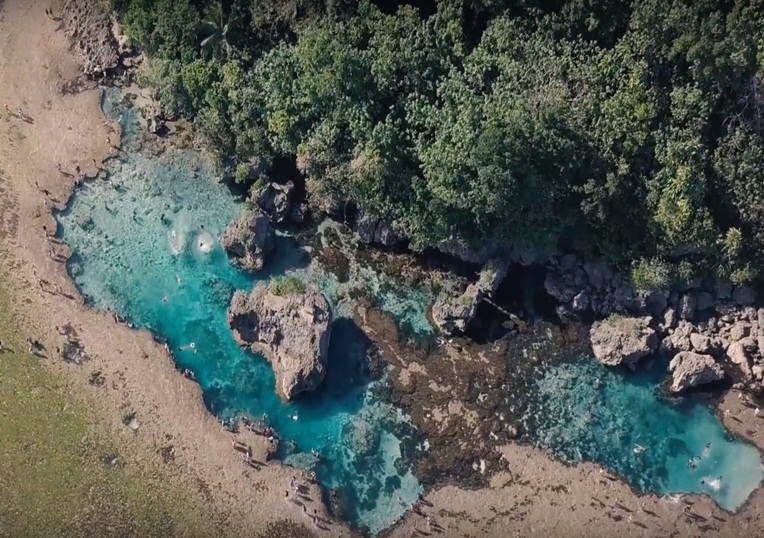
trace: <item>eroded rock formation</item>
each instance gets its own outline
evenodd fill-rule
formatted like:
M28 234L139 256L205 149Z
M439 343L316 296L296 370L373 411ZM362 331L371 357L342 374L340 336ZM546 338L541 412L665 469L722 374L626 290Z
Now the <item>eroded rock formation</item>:
M432 320L441 332L452 334L465 331L469 323L474 317L480 302L493 296L506 275L508 267L506 260L500 259L493 259L488 261L480 272L477 282L470 284L462 294L456 295L449 289L440 292L432 308Z
M295 186L293 182L289 181L287 183L281 184L274 182L269 182L262 186L254 195L254 201L273 222L280 223L284 222L290 218L292 204Z
M227 319L236 341L241 345L264 354L272 366L276 377L276 390L282 399L289 400L300 392L316 390L326 375L332 313L328 302L321 292L312 287L295 289L286 292L279 289L278 285L260 283L248 294L235 292L229 307Z
M669 369L672 374L672 380L670 388L672 392L677 393L681 392L690 388L724 379L725 375L724 370L721 365L716 362L713 357L689 351L682 351L675 356L670 362Z
M634 367L640 359L654 353L658 347L658 337L656 332L651 326L653 320L649 317L631 318L616 316L612 316L592 325L590 332L590 338L594 354L598 361L609 366L615 366L621 364Z
M62 20L64 30L72 42L76 52L79 56L85 74L95 77L101 77L120 66L120 48L112 28L112 21L108 13L95 2L84 0L66 0L63 5Z
M259 211L244 212L240 217L231 222L226 229L222 238L222 244L232 263L245 270L256 271L262 269L268 256L275 248L275 232L269 219Z
M386 219L381 219L362 213L358 217L356 223L356 231L361 242L368 244L375 243L388 248L393 248L402 244L406 239L405 234L393 223Z

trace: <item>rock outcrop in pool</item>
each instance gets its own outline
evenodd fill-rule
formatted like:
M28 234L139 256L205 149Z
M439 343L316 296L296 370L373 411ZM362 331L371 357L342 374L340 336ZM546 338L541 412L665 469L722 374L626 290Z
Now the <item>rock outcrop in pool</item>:
M257 271L262 269L266 262L267 256L275 249L275 231L268 217L258 211L246 211L228 225L223 235L221 242L232 263L239 268L250 271Z
M684 351L677 354L670 362L669 369L672 373L671 391L677 393L697 386L706 384L724 379L725 375L724 370L720 364L716 363L713 357L688 351Z
M593 352L596 358L603 364L610 366L622 364L634 367L639 360L654 353L658 347L658 339L656 331L651 327L652 319L648 317L638 318L630 318L618 316L612 316L601 321L596 322L591 326L590 336Z
M272 365L276 378L276 389L281 399L290 400L300 392L316 390L326 375L332 313L329 303L322 293L313 287L306 287L298 281L288 279L269 284L258 284L249 295L239 292L234 293L228 312L228 323L238 344L251 348L252 352L262 352Z

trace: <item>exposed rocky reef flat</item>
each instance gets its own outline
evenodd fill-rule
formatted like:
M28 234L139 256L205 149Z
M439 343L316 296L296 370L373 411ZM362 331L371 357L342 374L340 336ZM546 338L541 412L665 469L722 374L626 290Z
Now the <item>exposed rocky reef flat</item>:
M417 474L426 483L435 484L444 480L476 485L483 483L491 473L503 467L496 448L524 436L522 422L537 370L543 364L553 363L565 354L586 349L585 334L561 329L549 323L537 323L529 331L514 338L481 345L459 337L451 339L431 351L402 340L393 320L368 303L362 303L356 310L356 321L376 344L390 368L388 374L391 385L390 398L406 409L418 431Z

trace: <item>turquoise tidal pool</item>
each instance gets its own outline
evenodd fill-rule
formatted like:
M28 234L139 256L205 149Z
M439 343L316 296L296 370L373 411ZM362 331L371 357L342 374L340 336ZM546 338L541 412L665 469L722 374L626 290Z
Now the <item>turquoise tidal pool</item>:
M578 360L557 364L548 368L539 379L526 418L526 426L532 432L535 443L569 462L594 461L620 474L637 490L668 495L678 493L707 493L723 508L730 511L738 509L759 485L764 477L760 453L754 446L731 437L706 402L691 398L680 402L665 400L660 393L660 383L666 372L666 362L655 358L636 373L625 373L604 367L589 357L583 357Z
M222 419L245 413L256 418L264 414L283 439L280 457L287 463L314 470L324 486L333 491L347 521L374 534L394 523L417 499L423 488L411 470L418 441L405 413L381 398L386 380L371 378L366 361L366 338L352 320L353 299L360 290L393 316L406 334L432 335L424 311L433 298L429 290L411 287L350 259L352 277L348 283L310 263L310 254L283 234L277 241L277 249L265 271L254 276L240 272L230 265L219 243L221 232L242 208L226 186L220 184L198 151L168 150L156 157L138 144L140 129L134 111L118 105L118 93L109 91L104 101L104 111L122 123L126 150L121 161L109 162L107 179L87 182L73 197L67 209L58 215L59 235L75 252L69 264L70 274L93 307L116 312L167 341L180 367L192 369L201 385L207 407ZM637 489L661 493L706 492L727 510L739 507L763 478L760 455L754 447L729 437L716 416L705 405L690 402L679 406L661 399L656 392L663 365L640 374L624 376L586 359L547 366L539 374L525 420L531 440L567 461L593 460L621 474ZM334 308L328 375L319 391L283 405L274 392L274 375L264 358L241 350L232 339L226 323L226 309L234 289L249 290L257 281L292 272L320 286Z
M117 312L138 327L147 328L168 342L180 367L191 369L202 387L206 406L221 419L245 413L256 419L264 414L282 439L280 455L287 463L314 470L324 486L335 491L348 521L375 533L389 526L411 506L423 489L409 468L415 444L407 418L399 409L382 401L376 393L385 380L372 380L367 368L365 337L350 318L347 295L335 278L308 266L309 256L286 236L277 237L277 250L267 271L251 276L232 267L218 241L225 227L242 209L227 187L219 183L199 153L192 151L168 151L159 157L137 149L128 152L121 162L110 161L108 179L88 182L75 194L67 210L58 215L60 236L75 251L68 268L79 288L95 308ZM333 304L336 318L332 326L328 376L319 391L284 405L275 394L273 372L263 357L241 350L232 339L226 321L226 310L234 289L248 290L258 281L289 272L296 273L320 286ZM425 326L424 309L430 298L425 291L413 289L406 294L382 278L365 278L368 294L414 331ZM132 111L120 109L107 99L103 108L121 120L128 144L138 127Z

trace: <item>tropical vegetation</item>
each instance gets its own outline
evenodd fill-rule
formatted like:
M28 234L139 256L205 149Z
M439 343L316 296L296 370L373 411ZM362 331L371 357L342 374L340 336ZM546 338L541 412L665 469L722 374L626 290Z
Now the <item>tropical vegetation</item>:
M739 283L758 278L764 252L764 12L755 0L728 2L702 0L452 0L406 3L360 0L224 0L115 0L115 8L129 35L151 58L145 75L167 115L191 117L208 146L244 180L242 166L255 161L266 176L279 173L269 165L284 157L295 163L305 180L311 200L355 201L366 212L395 221L410 235L413 248L424 248L457 236L476 247L489 243L526 246L547 246L601 257L634 269L635 277L650 285L710 272Z

